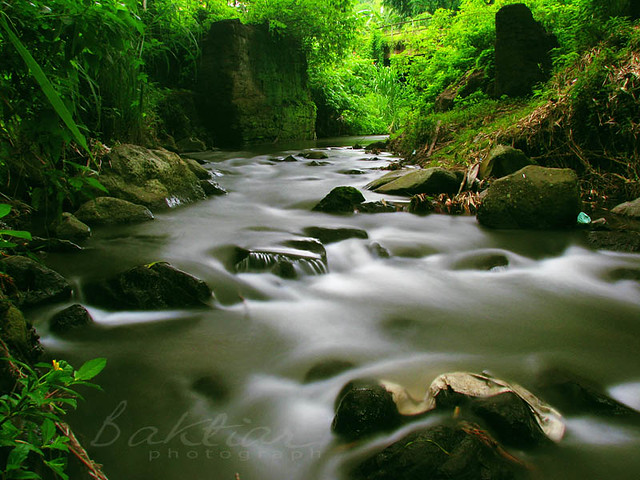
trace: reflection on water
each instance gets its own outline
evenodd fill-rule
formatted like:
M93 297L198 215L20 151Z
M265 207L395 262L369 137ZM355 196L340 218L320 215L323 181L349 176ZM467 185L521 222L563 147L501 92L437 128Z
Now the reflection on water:
M329 164L309 166L310 160L277 163L268 159L298 153L297 146L282 151L216 152L208 155L206 167L224 174L216 179L230 194L157 214L155 222L98 231L81 254L52 256L51 264L78 284L139 264L164 260L207 281L217 295L216 309L203 312L107 312L90 308L97 325L63 340L49 334L45 323L52 312L42 312L38 327L50 355L64 356L76 364L98 355L109 358L109 366L99 379L106 393L88 392L88 401L71 419L90 451L112 479L234 479L237 472L244 479L336 479L344 462L388 442L392 437L379 438L350 452L335 442L330 431L334 396L349 379L364 376L382 377L406 386L418 398L436 375L453 370L488 371L526 386L547 366L563 366L607 387L615 397L638 408L640 373L640 284L631 272L640 272L640 257L587 250L576 232L492 232L479 227L473 218L437 216L419 217L401 213L335 217L309 210L336 185L363 186L384 172L375 169L394 159L386 154L375 157L360 150L325 145ZM539 466L540 479L633 479L640 469L640 429L595 418L569 417L567 441L555 450L526 459ZM296 279L248 268L236 274L228 265L235 247L255 252L279 252L284 242L307 239L308 227L354 228L366 231L369 238L353 238L325 245L328 274L314 275L300 268ZM303 382L310 368L330 360L349 362L353 367L322 381ZM368 202L384 197L363 190ZM390 253L389 258L377 254L375 243ZM365 173L347 176L340 172L358 169ZM213 379L216 388L201 388Z

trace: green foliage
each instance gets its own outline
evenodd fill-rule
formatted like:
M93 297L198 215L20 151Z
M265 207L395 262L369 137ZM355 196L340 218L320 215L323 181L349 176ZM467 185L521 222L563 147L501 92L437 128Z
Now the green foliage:
M62 417L69 408L77 408L77 399L83 399L75 389L80 386L98 387L90 381L106 367L106 359L100 358L88 361L76 371L66 362L53 360L52 364L40 364L36 366L45 370L41 375L28 365L11 358L3 358L15 372L18 377L14 390L0 397L0 446L6 453L4 464L0 466L3 479L39 479L42 465L59 477L65 480L69 478L66 472L69 438L58 429L62 422Z
M0 229L0 251L1 253L4 249L16 247L17 245L11 241L7 240L6 241L6 237L13 238L18 238L26 240L31 240L31 233L26 231L18 231L14 230ZM0 204L0 219L6 217L11 211L12 207L7 204Z
M425 13L433 13L439 9L456 10L460 4L460 0L384 0L383 4L392 8L399 14L404 17L409 17Z
M247 21L254 23L260 23L267 22L272 32L277 35L291 36L299 40L307 53L311 67L334 62L340 58L352 44L355 38L357 19L354 10L354 0L247 0Z

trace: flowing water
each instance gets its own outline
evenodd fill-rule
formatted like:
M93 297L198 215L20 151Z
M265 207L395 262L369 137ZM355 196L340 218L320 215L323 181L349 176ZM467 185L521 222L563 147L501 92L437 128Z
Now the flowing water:
M540 369L561 366L603 385L616 398L640 409L640 283L615 272L640 270L640 256L589 250L579 232L490 231L480 227L472 217L428 216L394 213L335 216L310 211L335 185L359 186L369 201L382 197L362 189L392 158L343 147L317 146L329 153L328 165L310 166L310 161L278 162L272 160L301 150L208 153L202 157L230 194L157 214L153 223L96 230L83 253L50 256L49 263L76 283L79 303L84 281L162 259L207 281L217 296L212 309L156 312L103 311L88 305L97 325L68 338L48 333L47 322L53 311L41 311L36 323L49 356L67 358L75 365L98 356L108 357L108 368L97 378L105 393L91 391L71 420L93 458L103 464L110 480L233 480L237 472L242 480L337 480L349 463L401 435L379 437L351 449L338 443L330 432L335 395L348 380L359 377L379 377L404 385L418 398L438 374L453 371L485 371L530 388ZM640 428L588 415L567 416L567 435L559 447L536 454L516 453L537 466L537 479L632 479L640 472ZM233 246L264 252L282 247L282 241L305 237L302 232L310 226L358 228L367 231L369 239L354 238L326 245L328 274L318 261L294 280L246 269L238 274L227 267ZM328 360L350 361L353 366L327 379L304 382L308 370ZM376 254L376 242L390 253L389 258Z

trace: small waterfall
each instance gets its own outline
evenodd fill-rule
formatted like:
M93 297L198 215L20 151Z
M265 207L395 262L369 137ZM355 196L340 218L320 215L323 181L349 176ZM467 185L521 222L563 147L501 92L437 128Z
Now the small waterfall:
M252 251L236 264L235 268L238 273L274 271L274 269L281 271L287 269L299 274L312 275L319 275L328 273L328 267L325 261L321 258L317 256L305 256L285 253L262 251Z

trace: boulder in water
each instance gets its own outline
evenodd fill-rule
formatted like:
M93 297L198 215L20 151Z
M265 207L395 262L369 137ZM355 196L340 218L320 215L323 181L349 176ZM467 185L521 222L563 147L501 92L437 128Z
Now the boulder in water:
M193 171L193 167L176 154L163 149L151 150L139 146L127 144L122 144L113 148L104 162L100 176L100 181L108 190L111 195L138 204L144 205L150 208L163 208L183 203L189 203L206 198L199 183L199 179Z
M327 359L315 365L309 369L304 378L304 383L309 383L324 380L340 374L354 367L354 363L349 361L338 359Z
M489 187L478 210L477 219L483 225L494 228L517 229L547 229L574 226L582 205L577 175L570 169L547 168L538 166L527 166L521 170L497 180Z
M307 159L314 160L321 160L329 158L329 155L324 151L314 150L313 150L305 152L301 154L301 156Z
M212 179L208 179L206 180L200 180L200 185L206 195L209 196L225 195L228 193L225 189Z
M342 438L349 441L357 440L378 433L393 430L401 424L401 417L398 411L392 395L385 387L375 380L364 379L349 382L338 395L335 416L332 423L332 431Z
M85 203L76 211L75 215L86 224L94 226L133 223L148 221L155 218L148 208L142 205L138 205L124 200L112 197L99 197Z
M56 313L50 320L50 328L52 332L59 334L65 334L82 327L92 324L93 320L86 308L79 304L74 304Z
M138 266L108 279L87 284L84 289L87 300L91 303L101 307L118 310L154 310L206 306L212 297L212 291L205 282L164 262L158 262L148 265Z
M335 188L316 205L312 210L328 213L338 213L342 214L349 213L353 213L359 205L363 203L365 199L361 192L354 187L346 186L340 186Z
M339 227L335 228L319 227L306 227L303 231L304 234L316 238L325 245L341 241L352 238L367 239L369 238L367 232L363 230L352 228L343 228Z
M28 307L68 300L71 296L72 288L68 281L58 273L35 261L30 258L22 256L13 256L0 259L0 270L11 276L18 291L13 301L20 307Z
M372 189L378 193L410 196L418 194L436 194L443 193L454 194L458 192L461 182L457 174L449 170L439 167L432 167L432 168L413 170L389 182Z
M506 453L490 435L475 424L464 422L452 425L438 425L421 429L406 436L362 462L351 471L349 477L354 480L411 480L415 479L450 480L484 479L499 480L515 480L529 476L523 463Z
M84 240L91 236L91 228L69 212L63 212L60 218L52 224L52 229L57 238L76 242Z

